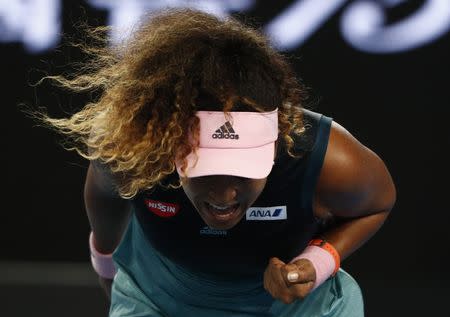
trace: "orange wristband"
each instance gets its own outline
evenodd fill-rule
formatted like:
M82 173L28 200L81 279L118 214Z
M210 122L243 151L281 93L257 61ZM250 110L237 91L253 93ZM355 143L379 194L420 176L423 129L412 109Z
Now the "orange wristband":
M335 268L332 274L334 276L338 271L340 267L340 256L336 249L329 243L324 239L314 239L310 241L308 245L311 246L316 246L320 247L325 250L331 254L335 261Z

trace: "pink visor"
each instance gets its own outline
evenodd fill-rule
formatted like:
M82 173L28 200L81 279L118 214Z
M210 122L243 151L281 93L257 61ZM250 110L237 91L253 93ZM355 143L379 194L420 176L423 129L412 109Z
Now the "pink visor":
M258 179L267 177L273 167L275 152L275 142L278 137L278 112L274 111L261 113L257 112L230 112L228 117L221 111L199 111L195 114L200 120L200 140L196 155L191 152L187 157L188 165L184 174L181 170L181 164L176 164L179 175L185 177L195 177L211 175L230 175Z

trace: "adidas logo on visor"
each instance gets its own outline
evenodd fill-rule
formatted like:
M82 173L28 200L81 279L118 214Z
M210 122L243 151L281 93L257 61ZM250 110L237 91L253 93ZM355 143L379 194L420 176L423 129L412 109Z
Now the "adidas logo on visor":
M215 139L232 139L237 140L239 139L239 135L235 132L230 122L228 121L224 124L212 134L212 138Z

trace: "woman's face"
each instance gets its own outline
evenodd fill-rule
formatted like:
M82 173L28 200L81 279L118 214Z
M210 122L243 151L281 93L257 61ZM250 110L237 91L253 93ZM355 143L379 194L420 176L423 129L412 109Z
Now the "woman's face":
M215 229L226 230L231 228L237 224L245 214L247 209L254 203L263 190L268 178L260 179L254 179L224 175L213 175L209 176L186 178L182 178L182 186L186 194L199 213L202 218L208 226Z

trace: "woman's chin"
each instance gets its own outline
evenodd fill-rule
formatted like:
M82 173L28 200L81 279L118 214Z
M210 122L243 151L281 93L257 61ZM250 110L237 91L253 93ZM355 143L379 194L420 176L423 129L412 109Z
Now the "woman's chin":
M210 208L205 202L202 206L202 211L201 215L206 224L211 228L221 230L226 230L230 229L236 225L241 219L243 215L241 203L226 210L220 211L215 210L214 208Z

